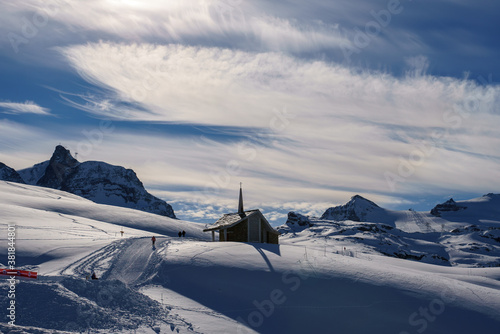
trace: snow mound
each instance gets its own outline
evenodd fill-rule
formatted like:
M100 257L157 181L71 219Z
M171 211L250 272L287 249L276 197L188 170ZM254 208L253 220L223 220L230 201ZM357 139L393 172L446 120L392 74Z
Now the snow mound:
M167 318L167 313L158 302L154 301L142 294L131 290L120 281L112 280L105 281L95 280L91 281L66 277L59 282L21 281L16 290L16 324L24 326L42 327L50 329L70 331L85 331L89 328L104 329L109 331L122 330L133 330L144 324L152 324L160 322L162 318ZM8 285L3 282L0 286L1 293L0 300L1 309L5 309L8 305L7 292Z

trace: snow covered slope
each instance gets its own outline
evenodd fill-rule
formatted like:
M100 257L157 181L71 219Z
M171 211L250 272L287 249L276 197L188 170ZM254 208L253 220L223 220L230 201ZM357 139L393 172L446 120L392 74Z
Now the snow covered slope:
M174 211L168 203L148 193L133 170L111 165L103 162L91 161L81 163L72 157L69 150L58 144L50 160L37 164L32 167L18 171L24 180L28 184L63 190L86 198L98 203L118 206L136 209L169 217L175 218Z
M342 243L321 242L330 238L296 236L292 238L283 238L280 245L208 242L201 225L129 209L97 204L77 196L56 190L8 182L0 182L0 228L6 230L7 225L16 225L16 260L21 268L38 270L41 274L39 280L22 280L16 287L16 321L17 329L1 322L0 331L8 333L49 333L53 330L72 332L109 333L370 333L376 334L397 333L497 333L500 319L500 268L463 268L429 264L343 249ZM0 309L7 309L9 284L0 279ZM378 223L351 222L389 230L391 226ZM84 277L94 270L100 280L91 282ZM187 238L178 238L175 233L181 229L187 230ZM153 233L157 236L156 246L152 247L150 238ZM5 250L6 242L1 240L0 248ZM302 231L313 231L316 225ZM124 236L119 233L123 226Z
M500 299L500 268L466 270L458 268L448 268L377 256L358 258L333 253L313 246L274 245L227 243L174 243L166 241L163 252L164 261L159 265L158 275L150 281L155 284L156 297L162 290L166 301L172 293L181 295L240 323L224 328L226 333L250 333L250 329L260 333L415 333L426 329L428 333L495 333L500 319L498 310ZM181 308L183 304L175 299L176 307ZM425 312L429 312L429 318L425 320Z
M132 239L116 242L77 261L62 271L67 276L61 281L60 276L45 277L41 282L22 282L20 290L30 291L23 298L40 301L42 306L49 295L66 306L60 312L41 320L41 312L32 306L25 306L27 311L35 312L36 317L22 317L24 309L19 310L24 325L71 330L100 329L99 334L117 330L128 334L133 327L130 320L142 324L138 316L149 317L152 324L167 333L173 328L180 333L384 333L476 333L496 333L500 320L500 268L470 269L443 267L378 256L359 258L326 252L313 246L273 245L234 243L216 243L166 237L159 239L156 250L144 245L145 239ZM95 267L100 269L100 282L90 282L76 278ZM69 319L68 314L72 309L76 315L69 324L58 319ZM139 299L136 290L158 303ZM155 333L142 327L140 333ZM141 301L142 308L139 313L137 300ZM112 311L117 309L121 312L112 316ZM162 313L160 305L167 311ZM85 312L77 311L80 306Z
M37 184L40 178L44 175L46 170L49 165L50 161L49 160L36 164L29 168L23 169L18 171L19 174L25 182L26 184L35 185Z
M450 221L457 221L478 224L489 223L492 221L500 221L500 194L489 193L481 197L469 200L459 201L455 202L452 198L448 201L433 208L430 212L435 212L435 214L444 218Z
M18 263L22 265L26 264L37 265L46 264L42 268L42 272L52 271L53 266L46 267L50 261L56 261L55 267L72 262L76 258L80 257L85 253L91 252L121 237L120 231L124 230L124 237L152 236L153 234L176 236L179 231L185 230L188 236L200 238L208 238L202 231L204 225L182 221L136 210L106 205L97 204L81 197L62 191L41 187L21 184L10 182L0 181L0 225L4 228L9 224L16 226L18 242L17 255ZM7 240L0 239L0 249L5 249Z

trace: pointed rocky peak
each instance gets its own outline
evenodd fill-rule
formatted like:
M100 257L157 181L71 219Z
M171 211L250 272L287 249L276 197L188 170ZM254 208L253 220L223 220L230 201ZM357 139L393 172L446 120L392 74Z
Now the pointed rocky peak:
M454 198L450 198L449 200L443 203L443 205L456 205L456 202L452 199Z
M361 222L367 221L367 216L371 213L377 211L384 210L373 202L359 195L354 195L350 200L350 201L343 205L334 207L327 209L320 219L330 220L341 221L349 220Z
M378 208L380 207L375 203L359 195L354 195L346 205L357 205L370 206Z
M50 163L56 163L69 167L74 167L80 163L74 158L72 156L69 150L68 150L64 147L61 145L57 145L59 146L56 146L55 150L50 160Z
M77 160L71 156L70 151L61 145L57 145L54 152L45 171L43 176L38 180L37 185L57 189L61 189L62 184L68 176L79 164Z
M0 162L0 180L12 182L21 183L25 183L19 174L12 168Z
M64 146L57 145L51 159L20 171L20 175L29 184L66 191L93 201L97 203L130 208L174 218L175 214L171 206L164 201L148 193L134 171L120 166L111 165L104 162L94 161L78 162Z

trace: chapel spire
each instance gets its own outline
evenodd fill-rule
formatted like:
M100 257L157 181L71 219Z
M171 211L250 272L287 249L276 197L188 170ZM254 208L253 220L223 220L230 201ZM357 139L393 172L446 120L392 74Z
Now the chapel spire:
M244 214L243 198L242 193L242 184L240 181L240 188L239 197L238 214Z

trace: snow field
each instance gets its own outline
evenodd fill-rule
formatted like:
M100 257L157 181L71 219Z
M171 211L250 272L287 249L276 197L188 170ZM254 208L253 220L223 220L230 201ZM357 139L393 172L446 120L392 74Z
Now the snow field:
M169 288L199 302L234 319L238 319L255 331L269 333L280 331L297 333L303 331L320 331L333 326L332 317L339 332L368 332L383 333L423 328L425 317L417 312L426 308L440 316L432 321L432 333L456 333L467 327L460 320L450 323L451 319L460 314L466 314L469 319L479 318L485 326L482 330L493 332L490 326L499 320L500 295L497 289L460 280L461 275L448 274L442 277L432 264L413 268L410 261L386 258L380 263L375 255L371 261L329 253L325 254L322 250L284 245L256 245L229 243L213 244L208 251L204 242L198 246L191 244L173 245L167 252L166 268L160 271ZM487 271L495 281L500 272L497 267ZM362 315L364 320L360 322L354 320ZM185 259L193 259L187 267ZM200 274L205 280L195 280ZM236 327L228 333L239 332ZM430 331L431 320L426 320ZM300 319L295 318L296 313L300 315ZM412 324L409 318L413 315Z
M52 329L75 332L85 331L93 333L325 333L497 333L500 322L500 268L466 268L436 265L377 255L365 246L314 236L314 231L281 240L282 245L208 242L209 235L201 232L203 226L128 209L99 205L72 195L54 190L0 181L0 229L15 223L18 237L16 251L19 266L38 269L43 276L37 281L22 280L17 286L18 322L24 333L47 333ZM6 308L7 281L0 282L0 308ZM97 281L84 280L92 270L101 278ZM186 230L188 238L176 237L178 230ZM152 248L150 236L157 235L156 247ZM0 330L14 333L14 329L1 325ZM5 240L0 240L0 246L5 247ZM118 232L123 228L124 237Z

